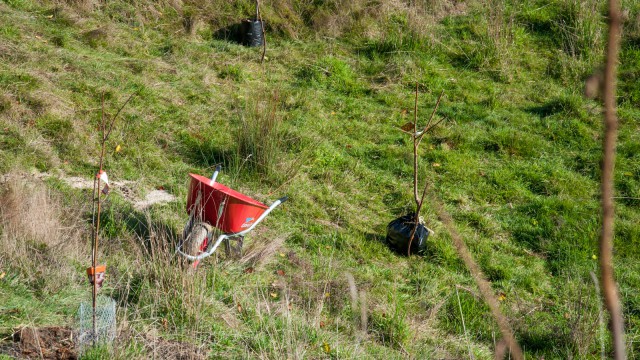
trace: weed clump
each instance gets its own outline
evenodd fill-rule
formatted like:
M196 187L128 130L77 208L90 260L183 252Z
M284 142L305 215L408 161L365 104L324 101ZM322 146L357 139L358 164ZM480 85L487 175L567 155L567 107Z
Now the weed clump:
M404 315L400 313L396 313L392 315L384 312L379 312L373 311L370 316L369 331L377 337L378 341L389 347L402 348L406 343L410 336L409 332L410 330L405 321Z
M280 103L278 93L265 93L265 98L246 101L243 111L236 114L236 125L232 135L236 146L236 153L233 161L235 166L240 170L245 164L251 169L262 175L275 175L279 172L283 151L283 117L279 111Z

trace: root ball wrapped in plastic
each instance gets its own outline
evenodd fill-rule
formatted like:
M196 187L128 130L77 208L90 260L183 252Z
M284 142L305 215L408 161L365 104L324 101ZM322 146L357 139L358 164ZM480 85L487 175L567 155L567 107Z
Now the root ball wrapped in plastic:
M388 246L393 250L402 255L407 255L410 242L411 242L411 254L425 255L426 247L426 243L427 239L430 234L430 230L420 222L418 224L415 232L413 241L410 241L412 232L415 224L415 214L407 214L392 221L388 224L386 241Z

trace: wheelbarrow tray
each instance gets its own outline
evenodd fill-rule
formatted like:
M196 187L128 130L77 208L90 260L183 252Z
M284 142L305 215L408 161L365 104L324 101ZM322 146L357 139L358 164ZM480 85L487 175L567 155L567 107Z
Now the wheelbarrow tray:
M225 233L237 233L250 227L269 207L264 204L219 183L210 184L211 180L205 177L195 174L189 173L191 178L187 200L187 213L207 222Z

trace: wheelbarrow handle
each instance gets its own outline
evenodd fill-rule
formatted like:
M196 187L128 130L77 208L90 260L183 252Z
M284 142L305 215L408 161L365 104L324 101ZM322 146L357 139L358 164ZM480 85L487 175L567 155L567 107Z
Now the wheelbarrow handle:
M267 215L277 207L284 201L286 201L288 197L286 197L286 196L282 198L273 202L265 212L260 215L258 219L255 220L251 226L246 229L236 233L230 234L226 234L230 237L235 236L243 236L254 228L267 217Z
M216 180L218 175L221 170L221 165L217 165L213 174L210 181L209 185L212 186L213 186Z
M284 202L288 200L288 196L285 196L273 202L265 212L248 228L242 231L235 233L225 234L221 234L213 245L210 250L204 253L194 256L185 253L181 251L180 246L176 249L179 254L192 261L199 260L207 257L213 254L225 239L237 236L243 236L254 228L263 220L264 220L269 213L277 207ZM219 170L220 166L217 166L211 183L212 185ZM206 236L211 236L211 233Z

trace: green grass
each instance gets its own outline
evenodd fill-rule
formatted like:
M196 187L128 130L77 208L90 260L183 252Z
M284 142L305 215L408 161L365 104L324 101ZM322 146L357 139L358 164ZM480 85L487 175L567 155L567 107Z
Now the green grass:
M36 171L91 178L98 158L98 128L102 93L109 115L132 93L137 93L123 112L110 139L106 167L112 180L128 180L138 197L161 186L180 200L138 212L115 191L102 216L103 259L110 268L104 292L118 301L119 323L139 333L153 330L162 338L203 345L212 358L270 357L341 358L462 358L471 350L477 358L491 358L499 333L431 204L425 204L423 215L436 235L429 238L426 256L406 258L395 255L382 244L388 221L413 209L411 140L396 128L413 119L414 82L420 82L419 115L424 124L441 90L446 92L437 117L448 119L422 144L420 178L433 183L434 196L440 197L497 293L505 293L503 308L529 358L598 358L597 300L589 272L595 271L599 225L599 163L601 156L601 105L582 96L582 80L599 66L604 48L602 8L592 12L585 2L518 2L518 6L497 2L493 14L474 1L450 14L438 6L423 8L425 21L400 7L373 12L354 2L348 15L335 15L336 3L264 5L269 39L266 63L260 65L260 51L213 37L216 31L252 13L245 3L223 4L216 13L209 3L195 2L181 9L150 2L143 7L116 0L93 9L27 1L0 2L0 172ZM210 175L217 163L224 166L219 181L267 203L286 194L291 198L246 239L258 248L272 241L283 243L260 263L206 260L195 276L181 271L171 245L186 219L184 208L188 172ZM631 355L638 355L640 321L638 249L640 244L638 116L638 23L625 23L619 82L620 130L616 171L616 273L622 297ZM65 272L56 276L69 286L53 286L44 274L27 274L9 253L0 257L2 307L0 329L26 324L72 325L78 301L90 293L82 287L82 270L88 263L88 233L82 241L85 257L63 259ZM63 199L60 206L76 217L74 225L88 227L88 191L74 190L62 181L50 180L46 185ZM111 349L86 354L86 358L146 358L143 339L133 337ZM366 333L360 331L360 310L350 299L345 273L353 273L358 291L366 292L368 321ZM193 36L185 33L182 18L196 14L201 20ZM632 20L640 8L635 2L626 2ZM463 333L462 314L469 338Z

